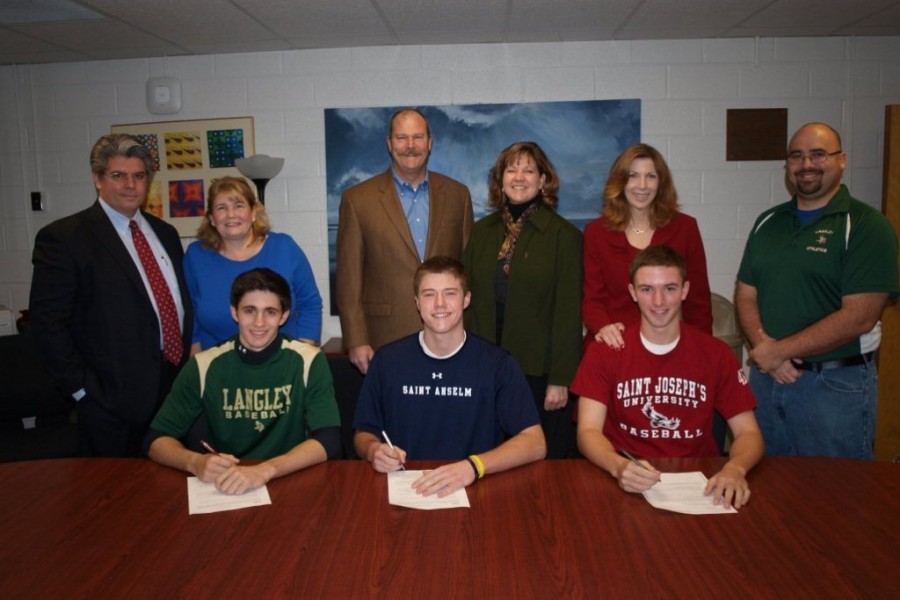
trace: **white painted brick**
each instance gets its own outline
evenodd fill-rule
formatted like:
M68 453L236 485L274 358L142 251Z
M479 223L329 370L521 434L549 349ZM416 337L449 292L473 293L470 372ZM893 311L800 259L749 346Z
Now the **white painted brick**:
M324 211L326 194L326 182L323 176L292 178L288 185L288 211L294 212L303 211ZM321 243L324 238L325 230L321 229L316 242Z
M561 60L561 49L559 44L533 43L519 43L517 44L504 44L500 46L501 52L498 58L501 64L512 67L543 67L560 66Z
M310 109L306 110L284 112L285 128L285 137L288 142L293 143L315 143L324 147L325 138L324 127L324 117L322 109Z
M252 114L254 125L255 140L257 144L263 141L273 144L279 144L285 142L284 116L281 111L256 111Z
M732 109L777 108L777 100L763 99L741 99L703 101L702 106L702 131L704 135L718 135L725 136L727 129L727 110Z
M852 47L853 57L857 60L879 60L896 61L900 55L900 37L874 37L857 37L853 38Z
M524 102L549 101L589 100L594 98L595 83L594 78L594 70L590 68L564 68L557 67L541 69L522 69L522 98Z
M453 91L453 103L458 104L501 103L522 102L522 69L498 67L485 69L469 70L456 70L452 73Z
M314 143L292 143L289 141L284 144L282 149L269 153L276 156L282 156L286 158L285 165L282 171L282 175L289 178L298 177L314 177L320 175L319 164L322 145Z
M845 181L853 196L859 200L868 204L880 211L882 203L882 183L883 173L881 168L855 168L853 171L853 178L852 182Z
M424 69L431 70L447 71L454 69L471 69L486 68L504 64L502 59L506 56L502 44L465 44L461 45L422 46L422 64Z
M742 204L746 202L752 202L756 199L769 193L770 175L765 172L739 171L735 169L719 171L711 171L704 174L702 195L705 203L716 204Z
M450 104L453 100L453 83L448 73L432 70L391 70L383 73L383 104L390 106L414 106Z
M810 80L810 97L845 97L849 94L852 76L850 66L843 63L813 63L809 70Z
M624 65L622 66L609 66L599 67L594 70L596 85L595 96L599 99L632 98L651 99L662 99L667 96L666 77L666 70L665 66L645 65Z
M88 123L82 118L59 119L51 118L48 114L41 118L36 120L37 129L36 134L36 147L38 152L48 152L66 150L82 150L86 156L90 149L90 144L85 149L85 145L94 142L89 140L89 132Z
M282 52L253 52L249 53L214 55L214 72L215 76L227 78L243 77L256 78L280 76L282 72Z
M285 75L303 75L319 73L331 73L350 70L352 66L352 49L325 49L288 51L283 54L283 71ZM361 52L366 49L354 49Z
M788 109L788 138L803 124L814 121L824 122L841 131L845 130L842 122L843 114L843 101L839 99L820 99L792 99L785 104Z
M702 238L706 240L735 240L737 236L737 210L735 206L715 205L711 204L695 205L685 205L681 206L683 212L694 217L698 222Z
M90 185L92 180L89 162L89 154L82 151L68 150L55 153L55 158L53 162L58 178L58 182L75 182L84 183ZM42 172L42 176L52 176L53 173Z
M148 58L139 59L94 61L85 63L86 79L91 82L108 83L138 82L143 83L148 79L150 71Z
M755 58L755 47L754 40L749 38L743 38L741 39L708 39L702 41L702 60L706 63L739 63L754 62Z
M31 250L31 240L28 234L27 219L10 219L5 228L5 248L7 252L17 252L30 254ZM30 196L24 196L19 199L19 203L27 205L30 201Z
M627 64L631 61L632 41L603 41L601 42L572 42L563 44L560 54L560 61L563 65L578 66L611 65Z
M65 63L55 63L34 65L32 68L32 81L34 85L39 86L45 85L52 86L57 86L63 84L83 83L87 80L86 75L86 63L82 62L69 62Z
M852 84L851 91L856 95L877 95L881 92L882 86L882 63L874 61L867 61L865 62L857 62L852 65ZM900 80L897 85L900 86Z
M199 55L195 56L185 56L169 57L165 58L164 63L163 72L158 76L168 76L177 77L184 81L186 80L205 79L212 78L214 74L214 57L211 55Z
M315 103L320 106L327 107L368 106L383 105L383 87L381 73L374 72L341 72L312 75L315 93Z
M4 152L0 154L0 177L4 186L20 186L24 185L24 173L23 156L16 153Z
M129 114L145 114L148 118L150 114L147 106L145 82L138 83L123 83L115 85L116 107L116 114L126 115Z
M115 84L91 84L89 85L66 85L55 90L53 94L53 114L58 117L66 117L115 114L116 108Z
M283 212L273 215L273 221L279 224L279 230L291 235L298 244L305 248L314 246L320 244L321 236L321 229L320 222L314 213L304 212Z
M882 77L880 93L897 97L900 93L900 62L893 62L882 64Z
M3 214L4 221L11 220L25 220L30 207L28 192L23 185L5 185L2 189L2 196L5 200Z
M775 58L780 61L789 62L804 62L813 63L819 61L841 61L845 59L846 47L848 38L840 37L822 37L818 38L807 37L799 38L775 38Z
M653 135L665 134L670 135L679 135L697 134L701 132L701 113L702 103L695 101L666 101L655 100L642 102L642 132Z
M669 150L671 157L668 162L672 169L683 170L692 170L721 169L730 168L725 159L725 141L723 136L687 135L689 136L669 136Z
M291 77L287 78L263 78L250 80L248 91L248 104L251 109L258 110L273 110L294 109L302 107L315 105L315 92L312 80L305 77Z
M678 193L679 203L683 206L690 206L697 207L701 206L702 200L702 173L699 171L693 171L681 169L673 169L671 162L667 161Z
M809 67L804 64L787 64L779 65L768 64L757 67L740 67L739 92L741 98L768 98L791 97L806 97L809 93Z
M738 97L738 81L739 67L731 65L720 65L704 64L702 65L673 65L669 67L667 75L668 97L675 99L708 99L731 98Z
M855 170L861 168L875 168L880 166L880 155L879 142L883 142L883 138L879 132L861 132L855 131L852 140L843 140L844 149L848 155L848 168Z
M179 118L192 118L188 115L196 115L196 118L210 118L230 116L238 116L245 113L248 109L248 83L244 78L218 80L198 80L182 82L183 106L184 115Z
M353 70L372 71L393 71L418 70L422 68L422 51L421 46L383 46L379 47L355 48L351 50L351 62Z
M703 50L702 40L637 40L632 42L632 61L636 63L656 63L660 64L683 63L698 63L702 60Z
M875 132L883 130L885 114L885 107L892 102L889 98L880 97L878 98L857 98L854 102L853 106L852 129L854 136L866 132ZM841 131L844 137L847 137L847 131ZM896 103L900 98L894 100Z

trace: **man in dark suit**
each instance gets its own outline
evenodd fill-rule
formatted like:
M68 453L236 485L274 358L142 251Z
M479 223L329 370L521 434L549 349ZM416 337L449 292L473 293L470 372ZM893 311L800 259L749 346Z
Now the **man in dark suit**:
M419 265L430 256L443 255L459 258L472 230L474 218L469 190L462 184L448 177L427 170L427 161L434 142L427 121L420 111L407 108L396 112L391 119L386 143L393 162L387 171L360 183L344 192L341 200L337 241L336 297L340 315L344 348L348 349L350 361L365 375L375 350L384 344L421 330L421 323L410 284Z
M101 137L93 147L90 158L93 182L99 197L90 208L54 222L39 231L35 241L30 307L33 330L45 362L57 385L76 401L82 453L89 456L140 456L143 437L177 373L188 357L192 322L191 306L182 268L183 251L177 231L172 226L140 210L153 172L150 151L128 135L116 134Z

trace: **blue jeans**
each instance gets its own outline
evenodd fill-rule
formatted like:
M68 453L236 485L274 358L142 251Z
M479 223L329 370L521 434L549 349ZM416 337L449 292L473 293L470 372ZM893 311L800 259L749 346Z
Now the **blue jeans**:
M767 455L835 456L872 459L877 403L877 376L874 360L865 364L815 371L801 371L802 378L791 384L779 384L768 375L761 373L754 365L751 369L750 384L758 404L756 414L765 442Z

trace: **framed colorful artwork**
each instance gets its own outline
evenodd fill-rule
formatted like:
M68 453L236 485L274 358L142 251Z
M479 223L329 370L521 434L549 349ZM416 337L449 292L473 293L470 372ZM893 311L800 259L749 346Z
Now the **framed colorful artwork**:
M206 192L212 180L226 175L241 176L233 161L255 154L253 117L230 118L156 122L112 125L111 133L126 133L132 135L149 149L153 158L154 172L143 209L171 223L182 237L193 237L205 216Z

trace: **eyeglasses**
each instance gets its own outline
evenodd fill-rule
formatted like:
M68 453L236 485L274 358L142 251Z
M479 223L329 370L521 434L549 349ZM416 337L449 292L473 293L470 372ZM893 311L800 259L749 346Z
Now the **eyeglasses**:
M828 158L842 153L842 150L838 150L830 153L824 150L814 150L805 155L800 151L790 152L786 158L787 162L792 165L801 165L808 157L812 163L818 165L824 163Z
M142 183L146 181L148 177L148 173L144 171L141 171L133 173L129 173L118 171L104 173L105 175L115 183L120 184L130 180L134 181L136 183Z

